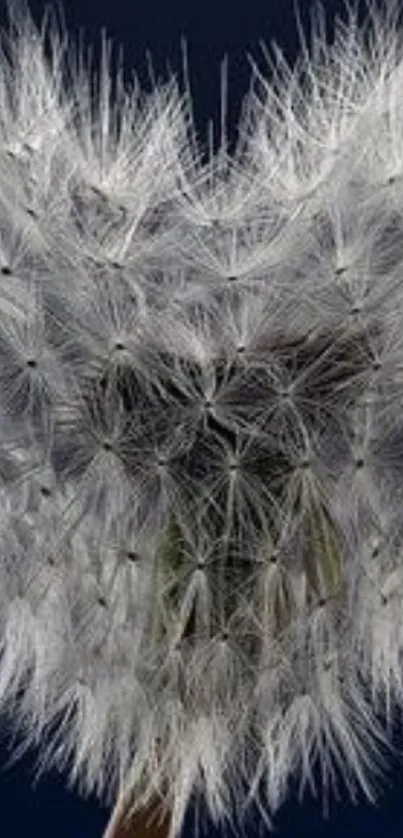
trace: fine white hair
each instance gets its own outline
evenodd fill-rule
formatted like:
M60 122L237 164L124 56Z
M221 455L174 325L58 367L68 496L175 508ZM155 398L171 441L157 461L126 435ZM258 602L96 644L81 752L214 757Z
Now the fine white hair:
M94 80L91 62L70 44L62 25L48 12L38 28L23 3L9 2L9 26L0 43L0 706L17 731L12 760L29 748L38 748L38 775L56 765L83 794L95 791L104 801L131 790L139 808L158 790L173 813L170 838L178 837L190 799L203 797L215 822L233 821L255 802L268 825L296 778L300 793L319 784L325 799L343 780L353 801L360 790L373 802L385 766L396 709L403 706L403 561L401 511L403 485L403 43L398 2L366 0L366 20L359 24L358 3L346 4L329 44L323 5L314 10L309 44L297 12L301 51L293 69L276 43L266 55L269 73L251 59L253 82L244 103L235 150L230 155L224 119L218 149L203 154L196 140L188 85L183 93L174 75L145 96L137 79L125 88L121 63L114 71L111 44L103 35L100 66Z

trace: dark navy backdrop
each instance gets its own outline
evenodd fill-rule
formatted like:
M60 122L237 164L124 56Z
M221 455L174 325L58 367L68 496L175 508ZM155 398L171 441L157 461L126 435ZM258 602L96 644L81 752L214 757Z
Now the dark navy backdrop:
M287 58L292 61L298 42L292 0L147 0L141 3L134 0L60 0L68 30L74 36L84 29L84 42L92 45L97 55L100 42L100 28L105 27L107 34L124 45L125 71L128 81L133 67L148 86L146 50L151 54L156 75L166 75L167 64L180 74L182 66L181 37L185 36L196 121L200 142L206 142L208 118L218 121L220 97L220 65L225 53L229 58L229 139L233 141L241 103L249 85L250 73L246 52L264 64L258 41L275 39L284 50ZM100 838L110 813L93 798L83 800L67 789L64 778L53 773L33 787L34 756L29 756L10 768L5 765L9 756L10 739L4 726L0 747L0 809L2 817L0 836L54 838ZM276 835L281 838L315 834L318 838L348 838L359 833L369 838L403 835L403 760L391 763L377 807L363 803L353 806L341 792L342 799L331 804L329 818L323 821L320 803L307 797L301 805L292 801L286 804L276 818ZM343 9L342 0L328 0L325 4L330 33L335 14ZM45 6L45 0L28 0L35 20L40 22ZM304 24L308 23L311 0L299 0ZM193 822L191 814L185 824L183 838L193 838ZM0 25L4 25L6 18L6 0L0 0ZM248 837L258 833L258 818L249 822ZM218 838L218 834L211 828L211 838Z

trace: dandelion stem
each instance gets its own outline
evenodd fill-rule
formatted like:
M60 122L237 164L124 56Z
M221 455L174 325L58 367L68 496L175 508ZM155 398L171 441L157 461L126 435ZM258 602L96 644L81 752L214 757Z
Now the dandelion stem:
M132 798L124 793L118 798L114 809L103 838L165 838L169 833L171 815L171 811L165 811L162 816L158 811L160 807L160 801L157 795L153 796L150 802L138 811L133 814L129 814L130 806Z

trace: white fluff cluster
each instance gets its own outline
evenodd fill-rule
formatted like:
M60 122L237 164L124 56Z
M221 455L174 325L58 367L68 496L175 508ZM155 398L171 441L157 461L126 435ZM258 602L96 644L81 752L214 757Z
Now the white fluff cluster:
M292 71L277 46L268 81L255 65L234 154L229 154L224 130L218 151L203 156L195 138L189 97L173 79L144 96L137 82L129 89L111 71L111 48L105 38L97 77L51 18L38 30L26 10L13 11L0 50L0 703L24 737L19 749L40 746L39 771L58 765L81 790L112 799L122 789L133 790L138 807L159 789L173 812L170 838L179 834L189 799L203 797L214 821L232 820L263 794L262 815L268 822L297 779L301 793L318 779L324 794L342 778L353 798L359 788L372 800L396 706L403 706L403 98L403 55L397 3L367 1L367 24L360 28L355 6L337 24L333 43L327 43L323 8L315 12L309 48L301 33L302 54Z

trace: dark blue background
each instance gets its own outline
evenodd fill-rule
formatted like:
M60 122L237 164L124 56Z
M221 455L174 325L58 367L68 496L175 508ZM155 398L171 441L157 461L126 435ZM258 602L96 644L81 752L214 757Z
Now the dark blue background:
M93 45L95 55L99 53L101 26L115 42L124 45L125 74L128 81L134 68L147 88L151 87L147 71L146 50L150 52L156 75L167 78L167 65L180 75L182 66L181 37L186 39L191 88L199 140L205 144L207 139L206 125L211 117L218 126L220 98L220 64L226 53L229 59L229 136L233 142L242 99L248 89L250 74L248 51L264 70L265 64L259 45L260 39L267 44L274 38L292 62L298 43L292 0L155 0L114 0L108 3L95 0L60 0L68 30L74 37L84 27L84 42ZM9 768L6 763L12 751L11 738L4 723L0 752L0 786L1 836L33 836L67 838L100 838L110 814L95 798L82 799L68 789L64 778L53 772L33 787L34 769L34 753ZM323 820L320 802L306 797L301 805L291 799L280 811L275 822L277 838L314 834L320 838L347 837L359 833L369 838L377 836L401 836L403 824L403 764L397 760L392 761L376 808L363 802L353 807L342 790L341 800L331 803L329 819ZM343 2L325 2L330 37L335 14L343 11ZM30 8L36 21L40 22L45 6L44 0L30 0ZM307 0L300 0L301 14L306 29L312 4ZM184 827L183 838L194 836L191 812ZM258 833L258 821L250 821L246 829L248 837ZM6 22L6 3L0 0L0 25ZM218 835L211 826L210 836ZM394 745L400 745L397 734Z

